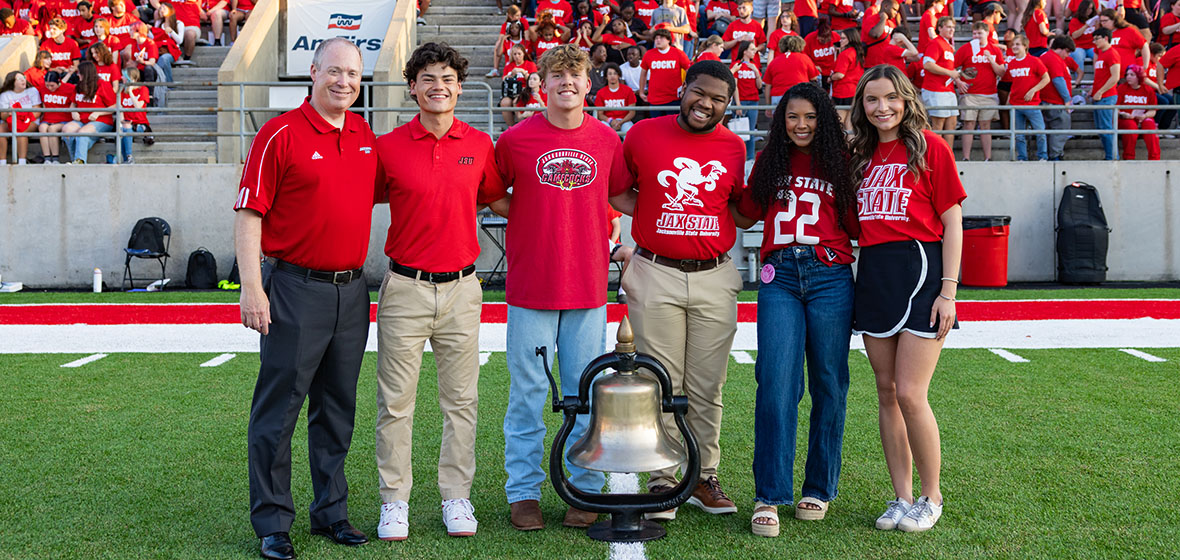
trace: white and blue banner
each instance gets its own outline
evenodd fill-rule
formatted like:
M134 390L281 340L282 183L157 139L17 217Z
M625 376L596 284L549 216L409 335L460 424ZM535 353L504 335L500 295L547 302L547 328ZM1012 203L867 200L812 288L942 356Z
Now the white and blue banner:
M365 77L371 75L396 5L396 0L286 0L285 76L308 76L314 52L317 46L325 40L334 37L343 37L357 44L363 55Z

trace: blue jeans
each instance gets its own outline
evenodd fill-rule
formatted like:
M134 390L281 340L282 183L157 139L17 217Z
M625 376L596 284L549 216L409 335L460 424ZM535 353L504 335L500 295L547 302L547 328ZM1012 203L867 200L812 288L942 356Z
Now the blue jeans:
M86 161L90 147L98 141L98 137L72 136L65 136L63 139L70 153L72 159L79 159ZM110 132L114 129L113 125L95 121L88 124L93 125L97 132L101 133ZM85 124L78 121L72 121L84 126Z
M854 285L850 265L826 265L817 259L814 247L796 246L774 252L766 261L776 269L772 282L761 284L758 293L757 338L759 351L754 369L757 382L753 471L755 483L755 499L769 505L793 504L793 477L798 411L804 388L804 359L806 355L808 390L812 400L807 457L801 495L830 502L837 494L849 377L848 360L852 323Z
M745 114L743 118L748 120L750 131L755 131L758 117L758 110L744 109ZM750 139L745 142L747 149L746 160L754 159L755 155L755 149L756 137L750 135ZM740 106L753 106L757 105L761 102L755 99L751 101L739 101Z
M157 65L163 75L158 77L159 81L169 82L173 81L172 69L174 61L174 57L169 53L161 53L157 60Z
M549 388L541 360L535 351L538 346L547 346L550 361L557 353L561 362L558 369L561 390L564 396L576 396L582 371L589 362L605 351L606 307L565 310L536 310L508 305L507 322L507 360L510 382L507 412L504 420L506 487L507 502L512 503L524 500L539 500L546 474L540 465L548 463L544 442L546 429L541 415L550 411ZM601 492L605 479L604 473L586 470L567 463L570 482L581 491ZM590 415L580 415L566 443L566 450L585 433Z
M1160 130L1170 130L1174 119L1177 112L1176 109L1165 109L1157 112L1156 122ZM1157 102L1162 105L1175 105L1180 88L1176 88L1172 94L1157 94Z
M134 137L130 136L121 136L120 141L123 161L125 162L132 156L132 146ZM130 126L122 126L122 132L146 132L146 126L141 124L133 124Z
M1017 158L1021 161L1027 161L1026 134L1020 133L1026 129L1026 124L1034 130L1045 130L1045 125L1043 115L1039 109L1015 109L1013 113L1013 127L1017 131L1016 142ZM1047 144L1045 135L1035 135L1037 152L1036 156L1038 160L1048 160Z
M1084 61L1088 59L1092 61L1095 57L1095 52L1093 48L1084 49L1080 48L1076 48L1068 55L1077 63L1079 72L1084 72Z
M1115 120L1115 110L1112 109L1108 110L1094 110L1094 121L1097 129L1114 130L1116 125ZM1100 139L1103 147L1105 160L1115 160L1117 156L1115 148L1115 136L1111 134L1101 134ZM1116 105L1118 95L1111 95L1092 103L1099 105Z

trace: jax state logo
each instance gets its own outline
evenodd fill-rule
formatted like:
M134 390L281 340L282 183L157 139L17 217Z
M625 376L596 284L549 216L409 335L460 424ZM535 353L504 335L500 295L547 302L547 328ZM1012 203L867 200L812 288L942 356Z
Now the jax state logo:
M570 190L586 186L594 181L597 173L597 164L593 157L582 151L573 149L558 149L547 152L539 157L537 164L536 171L539 181L543 184L566 190Z
M363 15L353 15L337 13L329 15L329 21L327 29L354 30L359 30L361 25Z

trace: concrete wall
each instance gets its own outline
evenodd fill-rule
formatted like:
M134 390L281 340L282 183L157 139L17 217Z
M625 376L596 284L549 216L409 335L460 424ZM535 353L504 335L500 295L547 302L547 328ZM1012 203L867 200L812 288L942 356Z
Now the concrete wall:
M374 70L372 80L377 83L403 81L402 71L408 58L417 45L416 4L413 0L399 0L383 41ZM403 86L374 86L371 106L381 108L414 105L407 97L407 88ZM398 112L375 112L371 121L373 130L379 135L389 131L399 125ZM408 117L403 121L408 122Z
M174 227L168 275L177 285L183 282L188 253L202 245L215 254L222 278L228 274L233 258L231 209L240 175L240 165L213 165L57 166L10 166L0 169L0 187L4 194L0 207L0 272L6 280L23 282L30 287L89 287L94 266L102 268L107 286L118 286L121 280L125 245L136 219L159 215ZM1008 277L1013 281L1053 281L1055 274L1054 225L1056 205L1063 187L1073 181L1086 181L1098 188L1112 230L1108 280L1180 281L1180 195L1171 172L1174 162L1121 162L1015 163L961 163L960 170L969 195L965 207L966 214L999 214L1012 216ZM384 269L383 243L390 219L387 206L375 207L367 267L370 283L377 283ZM477 264L481 269L491 268L500 254L481 232L483 252ZM155 262L139 260L132 264L137 273L151 274ZM745 258L740 246L731 253L737 258Z
M37 40L31 36L20 35L0 38L0 76L5 76L12 71L23 71L31 67L37 51Z
M279 0L261 0L254 3L255 7L234 44L219 69L218 83L243 82L272 82L278 80L279 64ZM252 139L251 135L246 137L245 150L241 147L241 138L227 136L218 138L218 161L222 163L235 164L243 161ZM239 86L223 86L218 87L218 106L224 110L243 106ZM267 107L269 100L268 94L269 88L265 86L245 87L245 107ZM218 117L218 132L236 132L241 129L241 115L235 112L219 112ZM252 134L277 112L259 112L254 115L257 127L252 124L248 114L245 120L245 130Z

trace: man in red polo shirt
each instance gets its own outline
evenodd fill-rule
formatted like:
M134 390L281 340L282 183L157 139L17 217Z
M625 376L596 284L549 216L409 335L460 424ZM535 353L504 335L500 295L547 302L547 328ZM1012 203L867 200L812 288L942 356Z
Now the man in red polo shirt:
M429 339L437 364L439 403L443 416L438 478L444 523L450 536L474 536L478 526L469 497L475 470L476 405L479 371L478 344L482 291L474 272L479 249L474 214L478 206L502 198L503 189L490 136L454 118L454 110L467 74L468 61L451 47L430 42L415 49L402 72L420 109L418 117L376 140L380 163L376 186L380 197L388 198L391 220L384 252L390 259L380 293L377 319L378 337L376 453L382 504L377 536L384 540L402 540L408 536L408 502L413 481L411 455L415 401L424 344Z
M605 347L607 279L610 245L606 207L608 189L631 182L622 154L622 145L615 130L584 112L584 101L590 87L590 58L574 44L552 48L538 61L548 101L546 108L504 132L496 143L496 159L505 185L511 187L506 238L507 272L507 361L510 379L507 411L504 421L506 492L512 527L523 531L543 529L544 522L539 503L546 470L542 469L545 427L541 412L547 402L548 382L536 348L548 348L547 360L560 354L560 384L565 395L576 394L581 372ZM568 464L570 483L584 492L601 492L605 475ZM596 520L597 514L569 507L562 524L572 527L587 527ZM567 443L572 446L587 430L589 415L579 415Z
M719 61L701 61L692 66L687 75L678 115L644 120L632 127L624 142L624 159L635 180L634 185L619 185L611 190L611 204L620 211L633 216L632 233L638 246L622 281L629 298L628 311L635 331L637 350L655 356L668 370L675 394L688 394L687 422L700 444L700 482L688 502L712 514L734 513L737 508L721 488L717 475L723 388L732 341L736 332L737 296L744 284L727 252L734 245L736 229L730 207L739 199L744 185L745 145L739 137L720 124L737 84L731 72ZM677 484L675 468L652 473L648 483L649 492L666 492ZM661 416L668 433L678 433L670 413ZM647 515L649 519L674 519L675 509Z
M242 281L241 310L242 324L261 333L261 365L249 417L248 444L251 519L264 558L291 559L296 556L288 534L296 513L290 491L291 439L303 402L308 399L308 443L314 498L310 506L310 530L345 545L365 544L368 538L348 523L345 460L353 432L356 386L369 330L369 297L362 269L368 247L377 165L376 140L366 121L348 110L358 97L363 66L360 50L347 39L335 38L322 42L313 55L311 96L301 107L268 121L257 133L246 162L235 207L235 247ZM260 271L260 255L267 257Z

